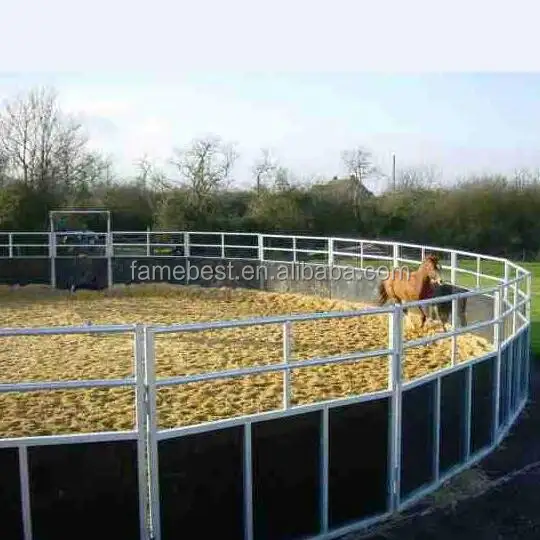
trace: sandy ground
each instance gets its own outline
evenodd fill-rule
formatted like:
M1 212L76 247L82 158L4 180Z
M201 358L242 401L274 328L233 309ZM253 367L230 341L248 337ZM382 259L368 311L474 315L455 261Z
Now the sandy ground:
M255 291L157 285L138 285L101 292L79 291L73 295L63 291L52 291L45 287L26 287L18 290L0 289L2 307L0 327L138 323L166 324L298 313L360 309L360 304L293 294L280 294ZM122 335L20 336L0 339L0 382L119 378L133 374L133 334ZM135 417L133 390L120 388L0 394L0 437L132 429ZM181 334L162 334L156 338L156 372L158 377L189 374L282 362L282 325L272 325ZM162 429L244 414L282 408L283 374L276 373L163 388L158 391L158 424ZM388 341L388 317L376 316L297 323L292 324L292 361L364 350L386 349ZM293 405L384 389L388 386L388 357L378 357L337 365L293 370L291 400ZM403 366L405 379L411 379L450 364L451 341L446 338L425 346L407 350ZM490 344L477 336L463 335L458 338L458 356L460 363L491 349ZM407 340L420 336L410 325L405 331Z

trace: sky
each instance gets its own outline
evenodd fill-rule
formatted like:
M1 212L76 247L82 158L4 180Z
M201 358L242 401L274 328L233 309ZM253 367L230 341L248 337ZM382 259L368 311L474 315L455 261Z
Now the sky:
M118 174L133 174L133 162L145 152L159 163L167 162L174 147L182 147L194 138L212 133L237 144L240 157L233 173L237 184L246 186L251 180L250 169L262 146L270 148L279 162L301 177L342 175L341 151L359 146L367 148L383 173L391 173L391 155L395 152L397 169L425 164L437 168L448 182L459 176L540 167L536 130L540 124L540 60L537 41L540 7L535 0L514 0L511 4L489 0L455 0L449 4L424 0L338 0L319 4L303 0L275 0L270 4L243 0L192 2L184 0L155 0L151 2L96 0L75 5L67 0L49 0L45 4L22 0L3 2L0 27L0 100L41 84L55 87L64 110L78 116L88 132L93 147L113 156Z
M371 152L375 163L385 174L390 174L392 153L396 153L396 168L431 165L441 172L446 182L458 176L493 172L510 173L516 169L540 167L540 148L538 134L540 123L540 74L385 74L353 73L241 74L214 71L205 73L161 74L13 74L0 76L0 98L7 99L36 86L45 85L56 89L61 108L80 120L89 136L91 146L111 156L119 174L133 174L136 159L147 153L159 165L166 165L174 148L186 146L193 138L213 134L236 145L239 156L233 175L238 186L251 182L251 166L262 148L268 148L277 160L301 177L330 177L344 173L340 152L360 146Z

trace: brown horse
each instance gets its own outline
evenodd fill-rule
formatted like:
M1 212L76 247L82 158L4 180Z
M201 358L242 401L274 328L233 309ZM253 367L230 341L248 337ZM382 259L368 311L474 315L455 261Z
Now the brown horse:
M434 290L434 285L440 285L442 281L441 274L441 267L438 258L434 255L428 255L416 271L403 275L402 269L394 269L391 276L381 282L379 286L379 292L378 305L381 306L389 300L399 303L422 300L433 296ZM427 318L428 306L418 306L421 316L421 327L423 328Z

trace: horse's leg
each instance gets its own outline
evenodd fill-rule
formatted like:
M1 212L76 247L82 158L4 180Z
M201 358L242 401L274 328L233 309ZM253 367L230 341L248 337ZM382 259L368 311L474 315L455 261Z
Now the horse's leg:
M427 315L423 307L419 307L419 309L421 313L421 329L423 329L425 325L427 319Z

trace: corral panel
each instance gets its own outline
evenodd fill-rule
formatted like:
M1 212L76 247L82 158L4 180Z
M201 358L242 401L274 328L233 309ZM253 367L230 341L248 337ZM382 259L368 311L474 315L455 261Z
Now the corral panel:
M443 473L463 462L465 451L465 439L464 435L465 417L465 406L466 378L467 370L462 369L442 377L441 382L441 412L440 419L441 423L440 434L440 472Z
M14 448L0 449L0 500L1 532L0 537L4 540L20 540L23 536L21 504L21 496L19 471L18 450Z
M321 412L314 412L252 424L253 447L254 533L256 540L286 540L315 534L319 531L320 521L319 517Z
M434 395L435 381L431 381L402 392L402 459L401 482L401 494L404 499L412 492L431 482L433 478L434 434Z
M329 409L329 522L330 528L338 527L346 523L386 512L387 496L389 433L389 412L390 402L389 398L376 400Z
M120 530L122 538L139 538L137 466L136 441L115 441L94 443L54 445L29 448L28 453L32 515L34 538L41 540L55 540L73 538L80 540L110 539L116 540Z
M492 430L494 397L493 390L495 379L495 355L472 366L471 424L471 453L475 453L492 443Z
M174 539L185 533L188 537L207 538L243 538L243 428L238 426L230 428L185 436L159 442L159 478L162 534L163 540Z
M499 426L504 427L509 419L508 411L509 399L510 398L508 389L510 358L510 347L507 345L501 352L501 373L500 378L499 421Z

